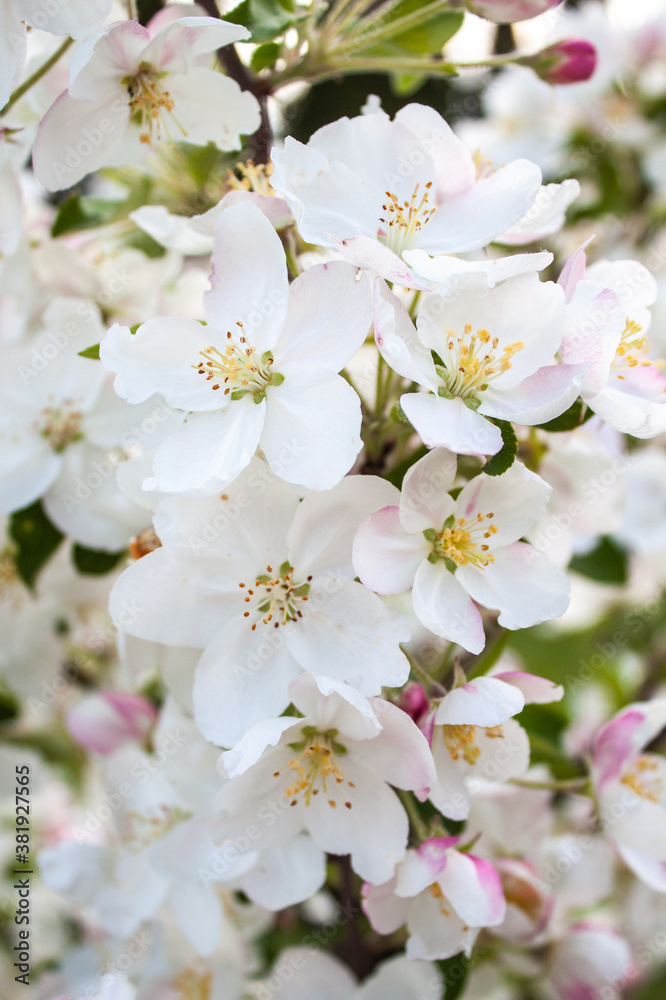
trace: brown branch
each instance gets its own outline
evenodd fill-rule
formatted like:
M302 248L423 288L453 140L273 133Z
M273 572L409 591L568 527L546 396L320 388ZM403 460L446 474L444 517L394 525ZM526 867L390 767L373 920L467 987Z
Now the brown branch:
M266 163L269 159L274 137L268 114L267 103L268 92L267 88L245 65L240 58L234 45L230 45L218 49L217 56L227 75L237 83L243 91L248 91L256 97L260 105L261 123L257 131L250 137L248 148L251 158L257 163ZM220 14L215 0L200 0L201 4L210 16L220 18Z

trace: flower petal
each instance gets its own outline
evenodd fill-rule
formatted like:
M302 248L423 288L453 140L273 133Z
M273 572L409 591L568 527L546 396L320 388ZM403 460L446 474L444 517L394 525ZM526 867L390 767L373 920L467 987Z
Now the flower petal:
M454 575L448 571L441 561L434 565L425 560L417 571L412 595L414 611L421 622L434 633L452 642L456 642L471 652L479 653L485 645L485 637L481 617L473 602L461 585L457 578L460 570Z
M432 545L421 535L408 535L402 526L398 507L390 505L365 518L358 529L353 546L353 563L357 574L364 585L379 594L399 593L409 589L413 584L415 575L421 563L427 558Z

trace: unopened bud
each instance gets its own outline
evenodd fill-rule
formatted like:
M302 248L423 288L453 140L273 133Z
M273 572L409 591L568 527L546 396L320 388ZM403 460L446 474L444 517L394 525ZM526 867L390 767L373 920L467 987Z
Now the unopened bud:
M520 59L521 64L530 66L540 78L551 84L567 84L585 81L591 77L596 67L597 55L594 45L585 39L568 39L554 44L531 56Z

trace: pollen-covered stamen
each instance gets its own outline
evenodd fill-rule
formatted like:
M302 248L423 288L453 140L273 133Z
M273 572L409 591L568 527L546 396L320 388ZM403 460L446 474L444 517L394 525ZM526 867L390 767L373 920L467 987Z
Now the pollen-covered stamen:
M627 317L625 327L613 361L613 366L618 378L624 379L625 377L620 371L627 368L646 367L662 368L665 363L661 360L654 361L647 356L648 346L647 336L643 334L641 326Z
M430 884L429 890L432 896L438 901L439 909L443 916L447 917L451 917L451 912L446 905L446 898L441 888L437 882Z
M443 367L437 366L438 372L443 381L445 394L460 397L464 399L474 397L478 391L485 389L490 382L511 368L513 357L525 346L523 341L517 341L499 349L499 337L492 337L483 327L474 331L470 323L464 325L463 333L459 335L454 331L447 328L446 337L441 355Z
M400 256L404 250L410 249L435 212L437 207L430 203L432 181L426 183L421 195L419 181L416 185L410 199L401 201L394 192L385 191L386 200L382 206L383 215L379 218L378 239Z
M234 340L232 333L227 332L227 343L224 353L212 345L199 352L203 360L191 366L212 383L211 389L216 391L222 389L222 395L237 399L241 398L248 393L252 394L256 402L261 402L265 397L265 391L268 385L280 385L284 380L284 376L273 370L273 358L270 350L259 356L255 348L248 344L245 336L241 333L238 341ZM242 323L238 322L238 326L242 332Z
M173 995L173 1000L210 1000L212 985L212 971L201 972L191 968L183 970L173 981L172 988L176 991Z
M136 116L141 128L140 142L150 145L155 137L159 141L162 137L161 131L163 126L166 137L172 141L168 126L168 117L177 126L184 138L188 134L173 113L174 101L169 92L163 87L161 81L169 74L155 70L151 63L142 62L136 74L126 78L123 82L126 86L130 97L129 104L131 116Z
M663 784L657 762L646 755L640 755L623 775L621 781L637 795L649 801L657 803L661 800L663 793Z
M337 741L338 730L333 728L320 733L314 726L306 726L302 728L303 740L288 745L298 754L285 765L292 773L293 780L284 791L284 797L290 799L290 805L295 806L302 794L304 804L309 807L313 797L321 792L326 797L331 808L337 808L337 800L333 796L344 783L351 789L355 788L354 783L346 778L338 763L337 758L347 753L346 747ZM345 808L352 809L352 803L347 799L343 799ZM274 772L274 777L280 777L284 767Z
M153 813L147 814L133 810L127 814L124 831L121 839L132 852L143 850L152 843L163 838L176 826L191 817L192 813L179 807L161 803Z
M473 565L482 569L494 562L494 557L489 551L489 541L497 532L497 528L492 522L494 512L483 513L479 512L472 518L449 516L439 532L434 529L426 529L423 533L427 540L432 542L433 547L428 559L433 563L443 559L453 572L459 566Z
M251 159L244 163L240 162L235 165L236 174L230 168L227 175L227 182L229 187L234 190L241 190L250 191L265 196L276 196L277 193L270 183L270 178L273 172L273 163L257 164Z
M83 438L81 427L83 413L77 409L73 400L67 399L56 405L44 407L40 413L36 428L41 436L47 439L50 446L55 453L62 453L68 445Z
M294 582L293 577L294 567L286 560L280 567L276 576L271 567L267 566L268 573L257 576L253 585L249 586L242 582L237 586L245 591L244 601L248 606L243 616L252 620L251 629L254 631L259 623L278 628L303 617L304 606L309 599L310 584L312 576L301 582Z
M442 725L442 735L445 746L452 760L457 761L463 758L469 765L474 765L480 755L481 751L476 742L476 725L450 725Z

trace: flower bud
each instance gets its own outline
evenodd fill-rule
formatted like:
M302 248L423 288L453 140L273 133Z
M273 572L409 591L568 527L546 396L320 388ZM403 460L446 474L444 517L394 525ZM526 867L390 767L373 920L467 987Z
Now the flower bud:
M429 711L429 701L424 689L419 683L410 683L402 690L399 702L399 707L410 716L417 725Z
M468 10L490 21L497 23L512 23L534 18L557 5L563 0L467 0L466 5Z
M104 691L85 698L71 709L66 715L66 726L75 740L88 750L103 755L110 754L125 742L133 740L142 741L157 718L157 712L151 703L142 697L124 692Z
M597 55L594 45L585 39L567 39L552 45L533 55L519 60L524 65L530 66L540 78L551 84L567 84L585 81L591 77L596 67Z

